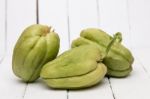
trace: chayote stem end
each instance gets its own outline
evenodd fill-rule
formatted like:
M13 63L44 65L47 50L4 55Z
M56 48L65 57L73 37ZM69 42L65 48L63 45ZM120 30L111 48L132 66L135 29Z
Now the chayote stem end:
M46 36L47 34L55 31L53 27L52 29L51 25L50 27L46 27L43 33L43 36Z
M106 50L105 54L103 58L107 56L111 48L115 42L121 43L122 39L122 34L119 32L117 32L113 37L113 39L111 41L108 45L106 49Z

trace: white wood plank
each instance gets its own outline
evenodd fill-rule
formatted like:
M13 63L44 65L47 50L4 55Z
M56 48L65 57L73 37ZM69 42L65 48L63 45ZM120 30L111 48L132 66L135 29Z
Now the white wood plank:
M48 98L52 99L50 98L55 99L67 99L67 92L64 90L57 90L51 89L41 80L43 79L40 79L34 83L32 83L28 84L25 95L24 99L50 99Z
M129 31L129 26L128 21L129 21L127 13L128 13L127 6L127 1L125 0L99 0L100 12L100 28L101 28L107 32L108 33L112 35L116 33L117 32L121 32L123 37L123 42L127 47L131 47L131 33Z
M76 38L79 37L80 33L81 30L90 27L98 27L98 21L97 4L96 0L69 0L68 5L69 3L69 17L70 35L70 39L71 41ZM98 86L91 88L83 90L80 90L76 91L70 90L68 95L69 99L113 99L113 98L109 83L107 78L105 78Z
M53 27L53 29L54 27L56 34L57 32L60 37L60 50L59 52L61 53L68 49L69 47L69 37L68 33L69 35L68 31L67 12L67 0L60 0L62 1L58 0L38 0L40 1L39 4L40 4L39 7L39 20L40 24L46 24Z
M66 0L39 0L39 23L42 24L48 25L53 27L58 34L59 34L60 38L60 54L69 48L69 41L67 19L67 8L66 4L67 4ZM54 90L48 87L43 81L40 80L32 84L30 84L28 85L25 97L25 99L45 99L49 98L58 99L66 99L67 97L67 91L65 90Z
M69 91L69 99L114 99L112 95L112 93L109 87L109 83L107 78L104 78L101 83L96 86L86 89L76 90L72 91L74 90Z
M1 13L0 18L0 62L1 62L4 56L5 52L5 42L6 44L5 39L5 0L0 0L0 15Z
M149 44L150 40L149 38L150 36L150 28L149 30L150 22L150 0L128 0L129 8L129 12L130 22L131 28L132 38L133 48L145 48L150 47L150 42Z
M0 72L1 77L0 78L0 99L23 99L24 94L25 90L26 84L24 83L16 77L15 76L12 71L12 67L11 62L12 58L12 51L18 37L21 33L24 28L31 24L35 23L35 0L7 0L7 35L8 33L7 37L8 43L7 48L8 48L6 56L4 60L0 66L1 67Z
M127 47L132 47L131 40L130 22L131 18L128 15L128 4L127 0L100 0L100 13L101 21L100 26L105 29L108 30L109 33L117 31L123 32L123 37L125 45L127 45ZM145 99L149 99L150 96L148 92L150 91L150 87L149 85L150 81L149 77L143 68L143 67L137 60L136 56L133 51L135 51L132 49L133 54L135 58L135 61L133 65L133 71L130 76L121 79L114 78L110 78L110 80L112 87L113 92L116 99L139 99L143 98Z
M150 52L150 48L137 48L139 49L134 49L134 53L135 53L139 62L140 62L142 66L145 71L149 76L150 78L150 63L149 58L150 54L149 50Z
M91 27L98 27L98 14L96 0L69 0L69 16L70 22L69 20L70 28L70 39L72 40L77 38L78 36L79 38L79 33L82 31L80 30Z
M150 79L150 69L149 65L150 65L149 57L150 53L149 52L150 48L150 44L147 42L150 42L149 36L150 36L149 32L150 32L149 28L150 22L149 18L150 16L150 11L149 13L150 7L150 1L148 0L131 0L133 1L128 1L129 7L129 13L130 21L132 36L132 42L134 51L137 56L138 61L139 61L142 66L142 67L149 77ZM150 97L149 95L148 95L147 94L147 99L148 99L148 96L149 96Z
M8 20L7 19L8 23L7 29L8 35L7 34L8 46L9 44L8 48L8 52L11 52L12 54L12 50L16 42L16 41L21 34L24 29L30 25L35 24L36 24L36 0L31 0L33 1L28 0L24 1L16 0L8 0L8 12L7 16Z

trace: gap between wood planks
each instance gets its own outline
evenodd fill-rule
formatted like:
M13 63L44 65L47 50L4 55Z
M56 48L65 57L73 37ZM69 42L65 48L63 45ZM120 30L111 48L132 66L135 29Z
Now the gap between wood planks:
M101 24L101 16L100 11L100 7L99 3L100 5L100 0L96 0L97 5L96 3L97 6L97 10L98 22L97 23L99 28L101 26L100 22ZM116 99L115 94L113 90L113 88L111 84L111 81L109 77L107 77L107 79L109 83L109 87L110 87L113 98ZM102 1L101 0L101 2L102 2Z
M67 0L66 8L67 10L67 14L66 12L67 16L67 23L68 27L67 25L68 29L68 38L69 46L68 44L69 48L71 48L70 44L71 46L70 35L70 24L69 11L69 0ZM69 90L67 90L67 95L66 99L69 99Z
M69 0L67 0L67 16L68 30L69 44L69 49L71 44L70 37L70 23L69 10ZM97 18L98 22L97 20L97 26L100 27L100 11L99 0L96 0L96 4L97 2L96 6L98 19ZM111 81L109 77L107 77L108 83L109 81L109 86L112 93L113 98L116 99L115 95L113 91L112 84L111 86ZM67 99L69 99L69 90L67 90Z
M39 0L36 0L36 7L35 5L36 9L36 14L35 12L36 16L36 24L39 24ZM27 81L23 94L22 98L23 96L23 99L25 98L25 96L29 83Z
M67 4L66 9L67 7L67 14L66 12L67 18L68 27L67 25L68 29L68 39L69 45L68 45L70 49L70 27L69 22L70 24L69 19L69 8L68 10L69 3L68 5L69 0L67 0ZM36 0L36 14L35 12L36 16L36 24L39 24L39 0ZM29 86L29 83L26 83L23 93L22 99L23 98L24 99ZM68 95L69 91L70 90L66 90L67 94L66 95L66 99L69 99L69 93Z

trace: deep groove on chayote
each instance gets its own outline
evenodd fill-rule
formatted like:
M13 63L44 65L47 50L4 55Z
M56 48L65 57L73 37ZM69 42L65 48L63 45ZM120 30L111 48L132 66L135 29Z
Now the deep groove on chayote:
M49 61L53 60L56 57L59 50L59 43L60 41L58 36L50 27L43 25L36 24L30 26L24 30L17 42L14 49L12 63L12 67L14 74L23 80L23 81L28 82L32 82L39 78L40 72L43 65Z

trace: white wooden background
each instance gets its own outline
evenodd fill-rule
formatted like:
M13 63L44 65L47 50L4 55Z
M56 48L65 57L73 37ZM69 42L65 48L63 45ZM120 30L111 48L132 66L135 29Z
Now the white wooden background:
M0 99L150 99L150 61L149 59L150 53L150 0L0 0ZM61 40L61 44L60 53L70 48L70 44L72 40L78 37L81 30L85 28L92 27L97 27L102 29L111 34L113 34L118 31L122 32L124 40L123 42L127 47L131 49L135 58L133 66L133 71L129 77L120 79L112 78L106 78L96 87L84 90L75 90L77 91L69 90L53 90L49 88L39 79L37 82L29 84L24 83L14 76L12 69L11 63L12 55L12 51L15 43L23 29L28 26L35 23L46 24L54 27L56 31L59 35Z

